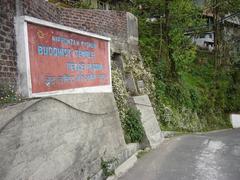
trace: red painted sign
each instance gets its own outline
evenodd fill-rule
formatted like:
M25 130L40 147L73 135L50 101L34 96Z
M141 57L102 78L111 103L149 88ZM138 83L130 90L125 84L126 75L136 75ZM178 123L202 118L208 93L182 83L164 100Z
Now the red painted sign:
M37 93L71 89L99 86L110 85L110 71L109 58L108 41L75 33L35 24L29 23L27 24L28 34L29 58L30 64L30 68L32 89L32 93Z

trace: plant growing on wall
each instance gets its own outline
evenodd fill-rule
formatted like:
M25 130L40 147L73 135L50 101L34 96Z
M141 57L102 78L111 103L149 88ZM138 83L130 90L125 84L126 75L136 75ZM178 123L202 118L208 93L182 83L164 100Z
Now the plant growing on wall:
M70 1L72 0L49 0L49 2L59 5L61 7L74 8L89 9L91 8L91 2L89 1L79 0L73 1L75 0Z
M16 94L14 86L8 85L0 85L0 107L5 105L21 102L22 100L22 98Z
M120 117L122 127L124 131L124 135L126 143L136 142L140 142L143 140L144 132L141 122L140 117L141 119L141 115L139 111L139 110L129 107L128 98L129 100L129 95L124 84L122 72L118 69L117 68L112 70L112 80L114 96L116 101Z
M104 160L102 157L101 160L101 168L103 172L103 179L108 179L106 178L115 174L115 169L118 163L118 159L114 158L109 160Z
M129 95L124 85L122 72L119 69L115 68L117 69L112 69L112 83L114 95L115 99L117 103L118 111L119 109L119 114L121 121L124 121L125 117L128 107L128 103Z
M154 82L154 78L149 69L145 67L144 66L142 61L136 56L132 56L130 57L125 57L125 64L126 62L125 68L125 72L132 73L133 73L134 78L136 81L141 80L145 81L144 82L144 88L143 92L140 93L144 94L148 94L151 97L155 96L154 95L155 87Z
M135 108L131 107L127 110L126 115L124 121L123 128L126 133L125 133L127 137L125 138L130 142L142 142L144 137L144 131L143 127L141 123L141 115L140 111Z

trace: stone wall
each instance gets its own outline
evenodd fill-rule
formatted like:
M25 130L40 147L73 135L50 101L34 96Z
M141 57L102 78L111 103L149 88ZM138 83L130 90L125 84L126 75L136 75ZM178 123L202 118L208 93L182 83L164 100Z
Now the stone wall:
M127 18L128 17L126 12L111 11L99 10L83 10L75 9L61 8L61 17L60 24L61 24L85 31L94 33L109 37L111 37L111 48L112 52L117 52L119 53L129 51L128 33Z
M112 38L111 45L111 50L118 53L125 52L138 53L138 44L137 19L132 14L124 12L115 11L93 10L61 8L44 0L0 0L0 5L3 5L0 14L0 77L0 84L16 83L17 70L16 65L16 49L14 25L14 17L17 16L26 15L71 27L81 30L106 36Z
M89 32L94 33L112 38L111 47L112 51L119 53L125 51L123 52L129 51L129 45L132 41L127 40L131 37L128 32L137 32L127 29L133 26L129 26L128 19L133 16L129 13L117 11L111 11L92 9L82 9L66 8L58 7L45 1L44 2L37 0L24 0L20 14L21 15L26 15L53 22L85 31ZM130 46L133 47L136 49L136 46ZM135 25L134 28L138 28Z
M59 8L58 8L54 5L44 0L20 0L18 6L20 7L19 10L19 15L26 15L52 22L59 23L61 18L61 12Z
M98 34L105 36L112 37L117 37L123 41L127 42L127 17L126 12L112 11L86 9L82 9L62 8L48 2L39 0L23 0L23 5L19 4L22 8L20 14L30 16L49 21L61 24L67 26L75 28L81 30Z
M126 13L124 12L111 11L97 10L85 10L71 9L63 8L65 9L61 9L62 14L61 15L61 24L82 30L99 34L104 36L111 37L117 37L123 41L127 41L127 20Z
M16 82L16 76L17 72L16 65L16 48L15 35L14 26L15 6L15 1L13 0L0 0L0 8L1 6L0 13L0 85L3 84L15 84Z

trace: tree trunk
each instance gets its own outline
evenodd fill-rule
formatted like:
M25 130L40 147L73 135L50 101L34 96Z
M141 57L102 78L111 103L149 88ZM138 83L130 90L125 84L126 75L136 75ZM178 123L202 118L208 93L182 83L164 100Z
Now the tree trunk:
M172 56L173 52L173 51L170 47L171 42L171 38L169 34L170 32L170 13L169 9L170 1L172 0L165 0L165 21L164 28L165 36L164 38L165 44L167 48L167 55L168 63L170 67L168 71L168 73L172 79L176 79L177 77L176 69L176 65L174 60Z
M214 30L214 49L215 47L214 54L214 59L215 67L217 68L219 64L219 52L220 54L219 49L219 30L218 15L219 17L218 10L218 0L215 0L214 3L213 15L214 21L213 32Z

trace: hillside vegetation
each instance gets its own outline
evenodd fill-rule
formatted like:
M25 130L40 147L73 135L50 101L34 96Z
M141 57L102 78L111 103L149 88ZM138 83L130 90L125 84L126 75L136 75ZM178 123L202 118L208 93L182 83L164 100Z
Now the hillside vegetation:
M239 1L232 1L232 7L224 1L218 1L216 6L216 1L209 1L206 8L208 8L214 12L219 12L214 14L214 25L211 30L217 32L215 39L216 40L214 52L197 48L192 42L190 37L185 35L186 31L191 31L193 36L199 35L206 30L206 22L202 16L203 8L198 7L190 0L153 0L149 1L141 0L137 0L135 6L129 9L139 18L140 42L141 52L144 57L144 63L146 67L150 67L151 71L155 79L155 89L153 101L155 105L155 110L158 115L162 130L191 131L204 131L230 127L229 113L236 113L240 111L240 97L239 64L236 58L226 48L233 48L232 42L224 42L223 25L218 22L220 17L227 12L234 13L239 10Z

